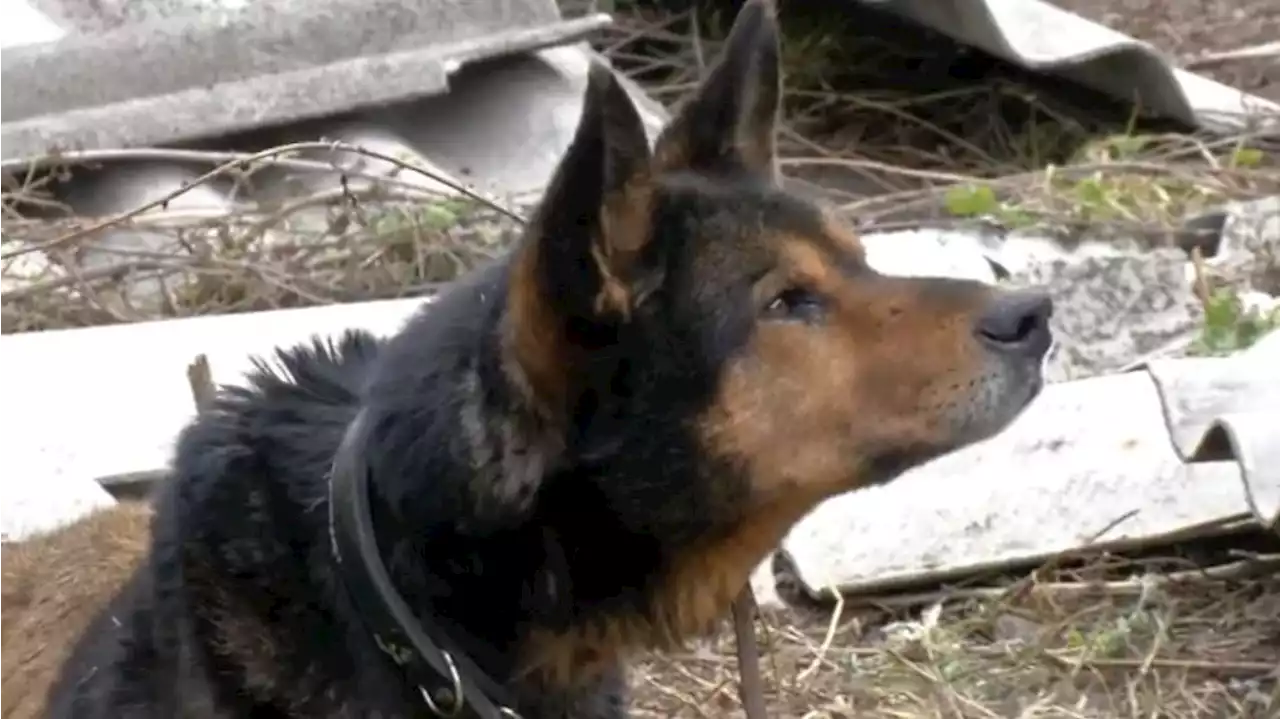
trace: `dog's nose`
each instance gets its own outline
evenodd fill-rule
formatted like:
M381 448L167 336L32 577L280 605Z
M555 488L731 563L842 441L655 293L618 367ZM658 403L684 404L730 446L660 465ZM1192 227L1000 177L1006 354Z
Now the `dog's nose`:
M984 344L997 352L1037 357L1047 351L1051 343L1049 320L1053 312L1053 301L1045 292L1032 290L997 292L975 324L975 333Z

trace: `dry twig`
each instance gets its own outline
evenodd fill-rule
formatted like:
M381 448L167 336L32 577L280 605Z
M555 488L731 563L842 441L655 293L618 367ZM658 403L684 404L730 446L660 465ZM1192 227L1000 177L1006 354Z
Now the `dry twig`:
M751 587L748 583L735 601L732 608L734 632L737 651L740 696L747 719L767 719L767 710L754 627L757 608Z
M216 395L216 388L213 382L207 355L200 354L188 365L187 372L188 380L197 412L205 412L212 404Z

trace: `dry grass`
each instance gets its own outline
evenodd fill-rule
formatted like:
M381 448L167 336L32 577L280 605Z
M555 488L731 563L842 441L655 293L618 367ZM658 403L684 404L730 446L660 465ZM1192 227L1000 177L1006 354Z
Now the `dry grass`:
M782 167L795 184L834 199L863 229L976 222L1045 228L1068 237L1087 229L1163 244L1187 214L1225 200L1253 198L1280 192L1280 142L1248 131L1224 139L1177 132L1081 93L1047 93L1030 74L949 45L945 39L909 33L894 19L876 11L808 12L802 2L788 4L784 17L787 88ZM12 332L421 295L509 246L520 225L489 205L430 196L403 178L421 170L404 165L396 178L367 177L277 149L254 156L184 150L110 151L39 159L37 172L5 173L0 273L4 286L1 330ZM72 217L60 203L61 181L103 164L162 158L211 171L207 179L236 194L266 168L334 177L329 190L280 204L240 203L228 215L214 217L162 206L116 218ZM696 82L725 25L724 18L639 9L627 12L598 45L658 98L674 104ZM126 233L150 238L143 242L118 239Z
M453 184L399 159L335 143L299 143L252 154L170 150L119 151L50 155L21 178L6 177L0 275L4 279L3 332L13 332L285 308L426 294L508 247L523 220L510 209L459 186L450 195L428 192L400 177L359 176L337 166L296 158L299 153L315 149L343 150L396 164L404 174L416 173ZM113 217L76 217L56 205L56 182L66 173L102 162L104 154L114 160L167 159L210 168L199 181L161 200ZM251 184L254 175L268 168L332 175L334 188L272 206L245 203L229 212L215 214L169 209L169 202L203 183ZM146 237L142 242L117 237Z
M1265 717L1280 711L1280 550L1273 541L1260 556L1133 563L1113 558L923 597L848 598L835 607L771 611L759 636L773 716L908 719L978 717ZM509 245L521 224L487 201L432 196L398 178L367 178L293 155L294 147L250 155L188 151L127 151L41 159L38 172L5 177L1 303L5 333L425 294ZM864 228L978 221L1066 230L1107 227L1119 235L1166 243L1187 214L1217 203L1280 193L1280 145L1251 131L1230 138L1201 136L1137 118L1088 96L1050 96L1028 74L950 48L938 38L908 38L882 14L843 12L825 17L785 16L788 86L783 168L795 182L835 200ZM333 175L333 189L276 206L244 204L225 217L195 216L162 203L117 217L73 217L58 206L58 181L102 162L170 158L210 170L206 180L244 184L265 167ZM610 31L600 45L656 97L672 103L693 86L723 27L723 19L637 10ZM680 656L653 657L636 672L636 717L740 716L729 634ZM108 249L100 239L117 229L149 233L161 249Z
M759 630L770 716L818 718L858 717L862 719L990 718L1233 717L1262 719L1280 708L1280 554L1272 553L1210 567L1187 561L1134 563L1118 558L1100 559L1071 571L1042 571L987 587L865 599L846 598L833 607L771 611ZM652 658L633 678L637 717L740 717L732 644L727 635L682 655Z
M253 156L173 150L174 157L212 167L206 181L251 175L263 168L295 163L311 172L329 172L341 179L334 188L278 206L245 205L218 217L167 209L163 202L112 218L56 216L51 186L58 174L96 160L94 154L43 157L40 172L10 184L4 195L3 245L0 252L2 331L13 332L293 307L424 294L507 248L518 234L520 221L489 200L432 195L395 179L364 178L360 188L338 169L289 158L297 149L277 148ZM1228 200L1250 199L1280 193L1280 149L1270 141L1244 136L1208 141L1181 135L1124 135L1088 142L1069 163L1002 176L894 165L861 157L788 155L784 168L837 167L908 181L913 187L845 200L839 206L865 230L979 222L1056 233L1064 242L1086 231L1093 236L1106 232L1151 246L1184 241L1177 230L1188 215ZM151 235L150 244L102 241L113 232ZM344 147L351 152L384 158L361 148ZM149 151L136 156L161 157L167 151Z
M782 12L786 82L782 167L790 178L838 202L864 227L955 218L950 206L973 205L955 197L971 187L989 188L993 197L981 207L1008 225L1105 223L1127 233L1160 234L1203 207L1226 200L1254 198L1280 192L1280 137L1246 129L1231 137L1211 136L1149 117L1083 89L1071 89L907 24L885 13L854 5L835 10L814 0L790 0ZM600 46L657 98L673 103L697 82L708 58L714 56L727 22L720 12L662 12L651 2L616 3L630 8Z

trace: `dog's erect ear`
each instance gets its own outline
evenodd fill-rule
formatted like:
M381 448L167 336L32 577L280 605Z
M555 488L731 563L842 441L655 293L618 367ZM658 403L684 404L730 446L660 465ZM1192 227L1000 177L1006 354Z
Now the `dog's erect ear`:
M653 193L649 144L639 112L611 70L594 61L590 69L581 119L574 138L556 170L512 263L506 323L507 350L533 392L553 404L573 370L578 353L589 348L618 324L628 320L633 309L661 281L656 263L646 261Z
M772 0L747 0L737 16L721 55L691 98L685 102L657 142L655 149L655 165L662 170L688 169L712 172L747 170L775 179L775 138L781 99L781 76L779 56L779 30Z
M649 213L652 195L649 145L639 113L612 71L598 63L591 64L581 120L574 137L554 175L531 226L526 250L534 254L524 258L534 263L539 287L560 313L582 320L618 315L625 319L637 299L633 292L641 285L639 256L649 238Z

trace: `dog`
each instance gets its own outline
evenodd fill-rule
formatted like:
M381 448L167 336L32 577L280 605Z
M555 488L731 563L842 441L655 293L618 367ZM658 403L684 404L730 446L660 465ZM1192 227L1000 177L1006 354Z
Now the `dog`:
M7 719L38 719L45 716L47 695L75 641L114 594L120 590L145 559L149 545L150 506L144 502L128 501L95 511L74 522L17 542L4 542L2 549L3 580L2 591L3 612L0 616L0 663L3 667L0 715Z
M719 60L651 146L634 105L609 69L592 66L579 125L520 241L508 254L460 279L386 340L355 331L279 351L238 386L228 387L178 435L171 475L157 494L149 556L81 636L48 697L52 717L411 717L465 713L532 718L616 719L627 715L625 665L637 652L671 649L717 626L761 560L807 512L830 496L888 481L914 466L1002 431L1038 395L1053 303L1046 295L951 279L887 277L872 270L857 236L828 209L782 189L775 144L781 97L778 26L771 2L749 0L737 16ZM388 625L410 640L383 641Z

